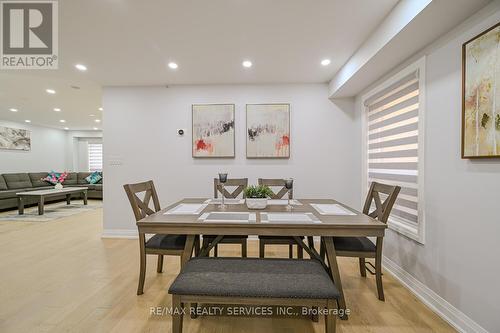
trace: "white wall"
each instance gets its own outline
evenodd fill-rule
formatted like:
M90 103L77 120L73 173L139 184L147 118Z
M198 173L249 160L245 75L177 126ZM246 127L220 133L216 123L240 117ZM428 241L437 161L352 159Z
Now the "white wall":
M123 184L153 179L159 192L160 200L163 206L185 197L211 197L213 193L213 178L221 170L229 171L230 177L248 177L251 184L256 182L258 177L294 177L296 181L294 193L299 197L333 197L349 204L357 203L360 189L360 122L354 111L353 101L338 102L340 108L328 100L328 86L324 84L292 85L175 86L170 88L158 87L113 87L104 89L104 171L106 175L106 185L104 189L104 235L135 234L136 228L132 212L123 189ZM291 158L287 160L247 160L245 148L245 103L275 103L291 103ZM236 103L236 159L192 159L191 154L191 105L197 103ZM184 137L179 137L176 131L180 128L186 129Z
M66 144L66 166L68 171L83 172L89 171L88 168L88 149L87 142L93 140L102 140L102 131L67 131Z
M17 123L4 121L0 120L0 126L26 129L31 131L31 151L26 151L4 150L0 148L0 173L25 172L41 172L54 170L59 171L64 170L66 166L66 133L61 130L43 127L35 126L23 123Z
M384 255L489 332L498 332L500 328L500 294L497 287L500 270L497 259L500 252L500 160L464 160L460 158L461 122L461 44L500 21L500 2L495 2L398 68L403 67L426 54L426 74L425 165L426 245L420 245L392 231L388 231L384 246ZM480 327L471 322L468 328L465 317L464 331L481 331ZM360 94L357 99L357 108L360 108ZM397 69L386 76L391 76Z

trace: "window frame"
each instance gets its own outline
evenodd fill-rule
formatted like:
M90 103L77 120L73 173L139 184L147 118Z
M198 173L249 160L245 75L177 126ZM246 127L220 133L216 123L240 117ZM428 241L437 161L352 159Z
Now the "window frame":
M388 228L421 244L425 244L425 202L424 198L425 190L424 186L425 182L424 170L425 162L425 123L426 95L425 84L426 80L425 63L426 60L424 56L395 74L379 83L372 89L362 95L361 100L362 145L362 182L361 187L362 201L363 203L369 190L368 177L368 142L367 138L368 132L368 110L364 103L372 96L407 76L413 72L417 71L419 92L418 131L418 180L417 184L418 192L418 222L416 226L412 223L391 215L388 221Z

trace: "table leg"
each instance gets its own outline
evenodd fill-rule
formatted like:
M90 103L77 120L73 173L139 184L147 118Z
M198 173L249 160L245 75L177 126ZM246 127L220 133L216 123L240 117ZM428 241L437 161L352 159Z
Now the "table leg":
M87 191L86 189L83 193L83 199L84 205L87 205L88 203L88 196Z
M67 194L66 197L66 201L67 205L70 205L71 195L72 194Z
M181 257L181 269L183 268L186 263L190 260L193 251L195 240L196 235L187 235L184 251Z
M19 196L21 197L18 197L18 211L19 215L23 215L24 213L24 201L23 197Z
M326 255L330 270L330 273L333 279L336 286L340 293L340 296L338 300L339 309L343 309L345 313L346 308L346 303L343 290L342 285L337 259L336 253L332 237L322 237L322 240L324 243ZM347 320L347 314L344 314L341 319Z
M38 213L39 215L43 215L44 213L44 197L42 196L39 197L38 206Z

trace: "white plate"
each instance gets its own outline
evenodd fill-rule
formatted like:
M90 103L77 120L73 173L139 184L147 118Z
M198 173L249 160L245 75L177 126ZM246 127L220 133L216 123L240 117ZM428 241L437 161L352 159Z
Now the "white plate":
M164 215L197 215L201 213L207 206L207 204L202 204L198 203L198 204L183 203L176 206L164 213Z
M210 213L205 213L200 216L198 220L205 222L222 222L239 223L243 223L256 222L256 213L240 212L208 212Z
M288 204L288 200L286 199L269 199L268 201L268 205L286 205ZM296 205L298 206L303 204L301 203L297 200L291 199L293 200L290 200L291 205Z
M291 224L296 223L322 223L319 219L311 213L261 213L261 223L287 223Z
M246 200L242 199L238 199L226 198L224 201L224 203L229 205L234 204L244 204ZM208 199L203 203L210 204L220 204L222 203L222 199L220 198L211 198L213 199Z
M338 204L316 204L312 203L311 206L322 215L357 215L357 214L342 206Z

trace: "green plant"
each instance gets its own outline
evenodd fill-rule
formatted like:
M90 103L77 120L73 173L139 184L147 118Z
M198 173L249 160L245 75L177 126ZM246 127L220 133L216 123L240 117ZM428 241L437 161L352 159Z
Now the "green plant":
M272 197L273 193L269 187L264 185L260 185L256 186L252 185L247 187L244 191L246 197L249 198L267 198Z

